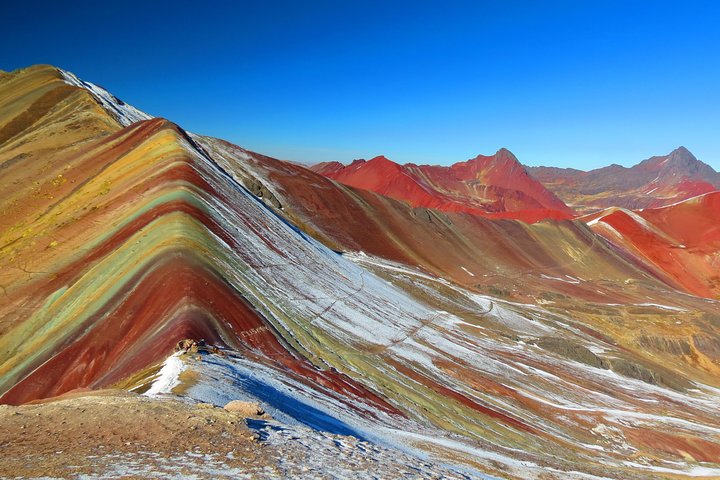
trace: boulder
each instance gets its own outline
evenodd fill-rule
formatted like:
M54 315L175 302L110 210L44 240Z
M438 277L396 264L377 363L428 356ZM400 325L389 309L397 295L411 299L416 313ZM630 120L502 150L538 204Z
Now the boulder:
M179 352L190 353L197 353L202 348L206 346L203 340L185 339L180 341L176 344L175 351Z
M259 416L264 414L265 412L257 402L253 402L237 400L233 400L228 403L224 406L224 409L229 412L236 413L242 416L248 417L253 416Z

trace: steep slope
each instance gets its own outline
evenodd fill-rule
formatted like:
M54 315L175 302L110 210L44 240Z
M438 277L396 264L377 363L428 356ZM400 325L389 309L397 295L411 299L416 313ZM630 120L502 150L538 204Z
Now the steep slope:
M191 135L162 118L132 122L132 111L102 90L48 67L11 73L11 87L0 81L0 97L13 99L11 123L47 92L71 86L67 98L78 99L77 112L62 100L14 127L16 133L0 145L1 182L13 195L0 199L7 227L0 230L0 268L3 292L0 307L0 393L4 402L18 403L79 388L118 385L220 404L230 398L253 397L277 418L336 434L350 435L396 447L457 468L472 478L482 478L480 471L511 478L646 478L651 475L719 475L720 438L717 304L675 292L578 221L531 224L409 207L406 203L339 184L303 168L248 152L219 140ZM178 339L206 339L207 352L170 355ZM479 293L474 284L499 289L492 296ZM366 251L338 254L322 243L341 249ZM499 291L505 280L519 291Z
M367 161L358 159L346 167L336 162L319 164L311 167L316 172L347 185L375 192L395 199L407 201L411 206L437 209L443 211L466 212L493 218L514 218L529 222L550 218L557 219L570 218L572 211L537 181L531 177L510 151L502 149L492 156L479 156L466 162L457 163L449 167L410 164L399 165L381 156Z
M4 301L0 307L3 320L0 341L0 390L2 401L16 403L62 393L74 388L107 386L167 356L181 338L204 338L215 344L226 345L321 385L330 393L335 389L361 397L372 395L335 372L320 372L274 333L275 329L253 305L242 294L222 273L223 257L239 247L237 235L229 235L240 225L251 230L264 224L253 199L235 191L236 187L194 148L191 140L178 128L160 118L122 128L116 124L114 133L79 146L71 144L54 152L62 162L61 175L34 156L45 151L44 144L24 142L26 129L4 144L1 154L7 174L3 179L14 183L14 174L34 179L33 188L15 190L19 198L6 198L3 207L10 227L3 230L1 243ZM43 137L45 124L62 136L63 108L53 108L35 122L31 134ZM56 69L42 68L43 78L55 88L66 89ZM90 106L97 100L84 89L69 87ZM102 108L86 120L90 128L103 116L112 121ZM231 216L240 208L255 213L255 221ZM15 79L29 76L35 86L36 71L15 73ZM261 258L244 249L249 263ZM19 149L23 164L13 163ZM235 262L233 271L240 273L244 268ZM257 233L249 242L263 240ZM216 204L234 199L223 208Z
M646 292L620 292L606 286L624 282L630 277L640 284L653 283L652 277L621 259L581 223L565 221L530 224L506 219L498 220L461 212L446 212L410 206L406 203L367 190L351 188L328 179L300 166L253 153L223 141L204 137L195 138L229 172L272 207L318 239L337 250L359 251L419 267L435 275L486 291L502 292L515 298L536 299L545 292L557 292L591 300L603 300L609 296L627 299L645 296ZM569 280L547 282L548 275ZM587 283L571 279L584 278Z
M720 189L720 173L716 172L708 165L698 160L684 147L680 147L667 155L651 157L630 168L614 165L586 172L573 169L561 169L549 167L528 167L529 172L550 190L579 211L586 212L602 208L615 207L634 209L660 207L706 193Z
M720 192L712 192L670 206L633 212L622 209L608 209L584 218L595 231L630 254L639 262L645 265L659 276L665 276L678 287L697 295L720 298L720 277L717 272L720 261Z

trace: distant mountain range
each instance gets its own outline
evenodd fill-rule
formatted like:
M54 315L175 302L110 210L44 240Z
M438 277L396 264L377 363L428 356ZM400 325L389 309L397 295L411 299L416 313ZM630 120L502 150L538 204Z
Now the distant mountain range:
M680 147L666 155L652 157L628 168L615 164L598 169L587 171L549 167L527 167L528 171L567 204L580 213L614 206L635 209L663 206L716 190L720 189L720 174L708 165L698 160L684 147Z
M510 151L502 149L492 156L480 156L448 167L410 164L400 165L384 157L354 161L346 166L336 162L316 164L310 169L344 184L407 202L410 206L430 208L450 212L464 212L489 218L507 218L530 222L575 218L587 223L593 230L655 276L676 287L703 296L714 296L720 289L720 277L717 273L715 250L720 246L720 229L717 225L720 208L720 173L697 159L683 146L666 155L652 157L628 168L616 164L589 171L548 167L524 167Z
M568 168L523 166L509 150L503 148L491 156L480 155L468 161L456 163L448 167L410 164L400 165L382 156L367 160L356 160L346 166L336 162L322 163L309 167L315 171L347 185L369 190L419 206L447 211L463 211L493 218L510 218L532 221L550 218L557 219L573 217L575 213L588 213L612 206L634 209L663 206L720 189L720 174L708 165L698 160L683 146L666 155L652 157L629 168L615 164L589 171Z
M346 167L336 162L316 165L311 168L315 171L347 185L372 191L397 199L407 201L413 206L431 208L446 211L462 211L495 218L513 218L531 221L547 218L559 219L572 217L573 213L564 203L529 174L508 149L502 149L490 156L479 155L473 159L455 164L449 167L411 164L400 165L382 156L367 161L358 159Z

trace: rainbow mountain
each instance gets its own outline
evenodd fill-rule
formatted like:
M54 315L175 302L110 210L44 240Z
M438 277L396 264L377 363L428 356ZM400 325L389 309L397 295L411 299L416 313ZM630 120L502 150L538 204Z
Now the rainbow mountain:
M0 76L0 349L0 402L16 405L89 389L122 388L161 400L168 396L220 405L237 398L255 399L279 422L362 439L450 469L459 478L581 478L720 477L720 314L717 275L719 205L717 192L642 213L619 207L577 219L561 206L564 215L530 224L513 218L488 218L463 209L430 208L341 183L305 167L252 152L225 141L188 132L167 119L153 118L101 88L53 66L33 66ZM175 349L183 339L202 340L209 347L194 356ZM680 235L687 217L703 219L691 235Z

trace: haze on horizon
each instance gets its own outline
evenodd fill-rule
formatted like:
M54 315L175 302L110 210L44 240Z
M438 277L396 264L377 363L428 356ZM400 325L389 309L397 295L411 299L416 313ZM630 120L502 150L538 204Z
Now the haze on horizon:
M105 87L125 101L154 115L166 117L192 131L227 139L252 150L280 158L307 163L385 156L399 162L450 164L507 147L525 164L591 169L614 163L629 166L653 155L663 155L683 144L701 160L720 170L720 91L718 7L710 2L553 2L551 6L530 2L328 2L218 2L208 7L185 1L131 2L35 2L21 6L17 2L4 8L6 44L0 59L0 69L11 70L37 63L51 63Z

